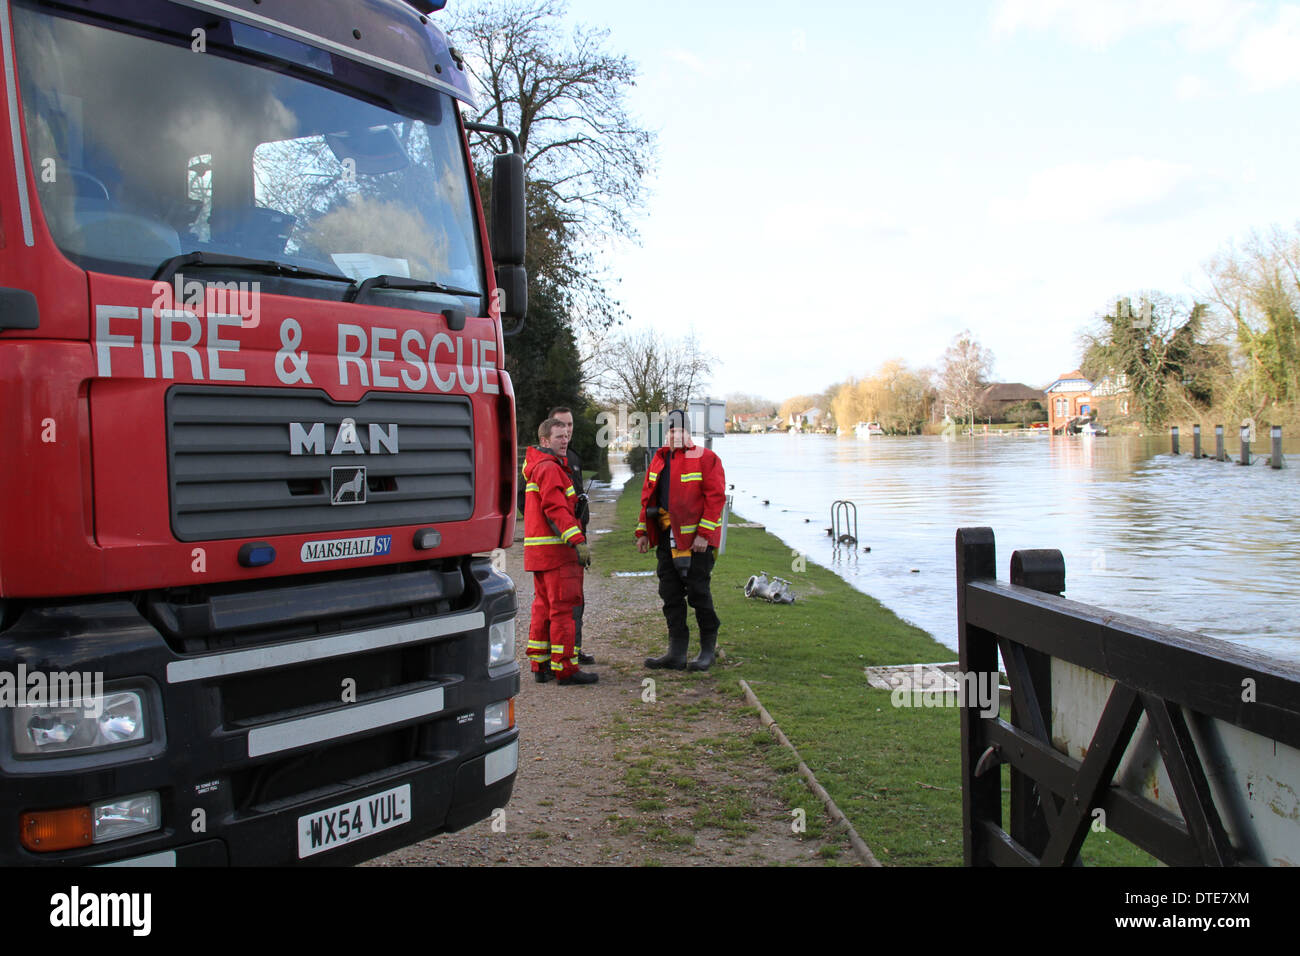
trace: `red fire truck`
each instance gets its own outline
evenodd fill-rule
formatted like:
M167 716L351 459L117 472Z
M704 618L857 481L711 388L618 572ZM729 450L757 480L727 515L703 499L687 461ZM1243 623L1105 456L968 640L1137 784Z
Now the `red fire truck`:
M485 554L511 545L514 519L514 396L503 365L503 319L523 321L523 163L516 153L496 157L490 244L458 102L473 100L463 60L428 16L438 4L413 0L0 0L5 145L0 160L0 411L8 436L0 463L0 863L348 864L486 817L509 800L517 765L514 587Z

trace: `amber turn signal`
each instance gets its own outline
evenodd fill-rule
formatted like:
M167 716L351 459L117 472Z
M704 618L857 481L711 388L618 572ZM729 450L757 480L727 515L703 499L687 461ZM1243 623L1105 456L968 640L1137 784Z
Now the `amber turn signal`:
M25 813L20 817L20 841L24 847L35 852L48 852L88 846L92 845L93 828L90 806Z

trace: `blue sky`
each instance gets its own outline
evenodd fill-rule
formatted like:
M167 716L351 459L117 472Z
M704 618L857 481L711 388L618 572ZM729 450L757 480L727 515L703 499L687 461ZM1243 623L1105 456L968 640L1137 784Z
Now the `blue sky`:
M570 0L570 19L610 28L609 49L632 56L642 75L630 103L644 125L658 131L658 166L639 226L643 243L610 251L609 261L633 324L677 334L690 329L718 357L712 392L745 391L779 399L868 373L890 357L934 366L956 332L968 327L995 354L995 378L1041 386L1079 364L1078 333L1117 296L1152 289L1189 296L1206 287L1203 264L1222 247L1254 230L1300 221L1300 4L1227 0L1009 0L935 3L691 3L615 4Z

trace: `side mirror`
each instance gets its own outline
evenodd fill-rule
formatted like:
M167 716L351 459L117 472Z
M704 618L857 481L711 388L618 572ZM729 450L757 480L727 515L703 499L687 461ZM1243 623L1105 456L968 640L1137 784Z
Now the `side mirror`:
M525 260L526 240L525 180L523 158L517 153L495 155L493 165L492 198L492 230L491 235L493 259L497 265L522 266Z
M528 301L527 273L524 265L526 246L526 206L524 164L517 135L505 127L466 121L465 130L502 136L514 148L511 153L494 156L492 187L491 241L495 272L497 305L502 318L518 319L514 327L502 333L507 338L522 332Z

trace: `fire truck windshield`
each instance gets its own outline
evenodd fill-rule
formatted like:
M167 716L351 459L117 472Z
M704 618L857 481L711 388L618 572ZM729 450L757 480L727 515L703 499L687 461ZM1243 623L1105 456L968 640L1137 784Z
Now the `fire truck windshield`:
M267 259L362 280L379 275L407 277L482 296L484 283L468 167L450 96L431 90L381 107L378 97L345 94L324 53L317 83L307 66L264 60L239 41L240 24L209 24L209 32L188 30L188 24L138 34L56 15L25 3L14 10L15 40L31 174L49 232L64 254L87 269L147 277L171 257L198 252ZM326 283L342 294L344 283Z

